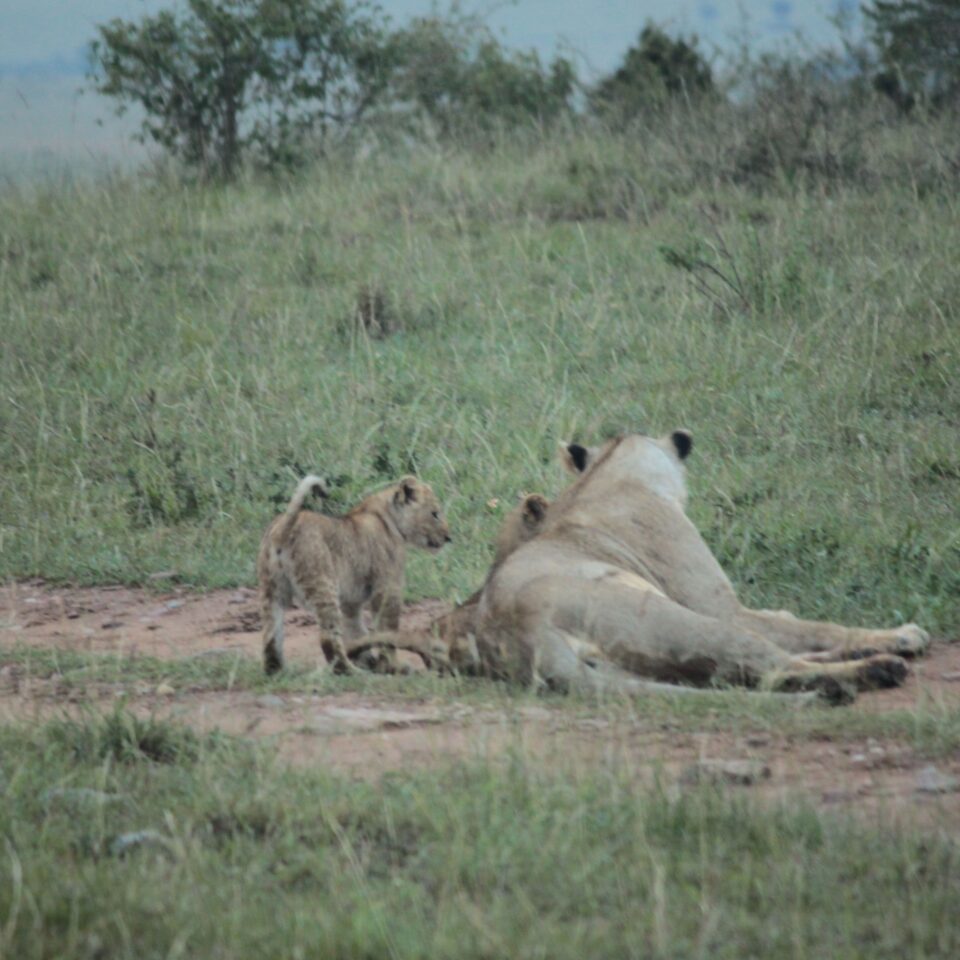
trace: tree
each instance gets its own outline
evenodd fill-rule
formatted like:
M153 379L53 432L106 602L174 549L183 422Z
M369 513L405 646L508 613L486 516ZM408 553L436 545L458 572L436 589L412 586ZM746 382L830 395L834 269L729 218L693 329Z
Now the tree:
M568 60L560 56L544 66L535 52L507 52L482 20L452 11L449 15L415 18L406 28L397 32L393 38L396 69L392 81L392 101L397 105L409 105L419 115L428 118L442 137L487 130L492 126L514 126L525 123L548 123L571 111L570 101L576 85L574 68Z
M876 87L907 109L919 98L936 107L960 106L960 0L875 0L863 8L872 40L880 54L881 69L875 77Z
M118 113L137 103L144 113L140 139L154 141L203 174L231 178L246 151L253 151L268 165L293 164L302 159L306 140L356 123L384 91L390 69L390 52L378 7L341 0L187 0L185 14L166 10L135 22L114 19L98 28L99 37L91 46L91 77L95 91L119 100Z
M614 115L622 120L629 119L676 98L695 100L715 92L711 68L697 49L697 39L671 38L663 31L651 23L643 28L636 44L629 48L620 67L597 84L591 93L590 100L594 112L607 116Z

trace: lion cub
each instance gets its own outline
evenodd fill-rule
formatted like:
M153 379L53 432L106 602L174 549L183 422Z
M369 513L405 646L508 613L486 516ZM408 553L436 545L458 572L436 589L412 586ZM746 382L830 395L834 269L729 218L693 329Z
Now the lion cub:
M406 545L439 551L451 538L439 504L431 488L411 475L365 499L341 518L300 511L306 497L311 491L328 496L321 479L310 475L300 482L283 515L274 519L262 540L257 563L262 610L264 666L268 675L283 668L283 611L295 601L316 616L323 654L339 673L356 670L345 653L343 636L353 639L363 635L362 608L369 603L379 629L397 630L402 603Z
M424 630L399 634L378 634L350 643L348 653L351 659L368 656L373 649L385 653L392 650L403 649L418 654L427 667L434 667L442 673L452 669L469 671L478 659L474 637L479 603L483 590L482 586L466 600L447 613L437 618ZM543 495L536 493L521 495L520 502L503 520L495 542L495 553L491 571L496 570L513 551L539 534L545 525L550 504ZM394 665L391 661L376 665L382 671L389 672Z

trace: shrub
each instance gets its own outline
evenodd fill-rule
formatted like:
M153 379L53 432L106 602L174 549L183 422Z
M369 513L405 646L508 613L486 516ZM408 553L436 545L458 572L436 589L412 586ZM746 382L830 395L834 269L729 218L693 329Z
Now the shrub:
M410 107L417 120L427 120L441 137L459 136L527 123L548 124L569 113L576 83L573 65L561 56L544 66L535 52L508 52L480 19L462 16L415 18L408 27L395 33L392 58L397 65L392 84L392 102Z
M629 48L620 67L599 82L590 94L590 102L594 112L602 116L613 116L620 121L630 119L662 106L673 99L680 98L693 101L715 93L711 68L697 49L697 39L670 38L663 30L652 24L646 24L636 44Z
M960 0L913 0L894 2L887 0L876 0L863 8L871 38L879 53L881 68L875 78L876 89L890 97L901 108L909 110L920 98L936 108L949 107L955 109L960 107Z

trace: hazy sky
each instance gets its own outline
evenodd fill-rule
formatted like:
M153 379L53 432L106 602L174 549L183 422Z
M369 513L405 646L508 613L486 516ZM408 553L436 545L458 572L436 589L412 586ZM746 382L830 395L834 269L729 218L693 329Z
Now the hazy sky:
M76 95L83 80L86 46L94 36L96 25L114 17L132 18L177 4L168 0L0 0L0 159L39 150L60 154L130 154L125 144L131 125L114 119L111 106L90 95ZM827 43L836 35L826 16L839 6L856 9L856 0L723 0L533 0L464 2L463 8L490 12L488 19L507 43L522 48L534 48L547 58L559 49L576 54L583 76L612 69L648 19L675 31L700 35L705 50L730 45L731 37L747 34L758 44L769 44L799 31L813 44ZM432 9L432 0L388 0L380 4L396 23Z

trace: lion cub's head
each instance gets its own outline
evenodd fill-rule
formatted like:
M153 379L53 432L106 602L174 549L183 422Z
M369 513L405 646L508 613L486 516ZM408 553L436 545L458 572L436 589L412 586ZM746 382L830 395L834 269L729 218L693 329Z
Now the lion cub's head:
M406 476L396 484L389 505L391 515L403 539L412 545L431 550L439 550L452 539L440 505L431 487L412 476Z
M494 561L494 565L499 564L520 545L530 540L540 532L546 520L549 503L541 494L524 494L519 504L505 517L497 536Z

